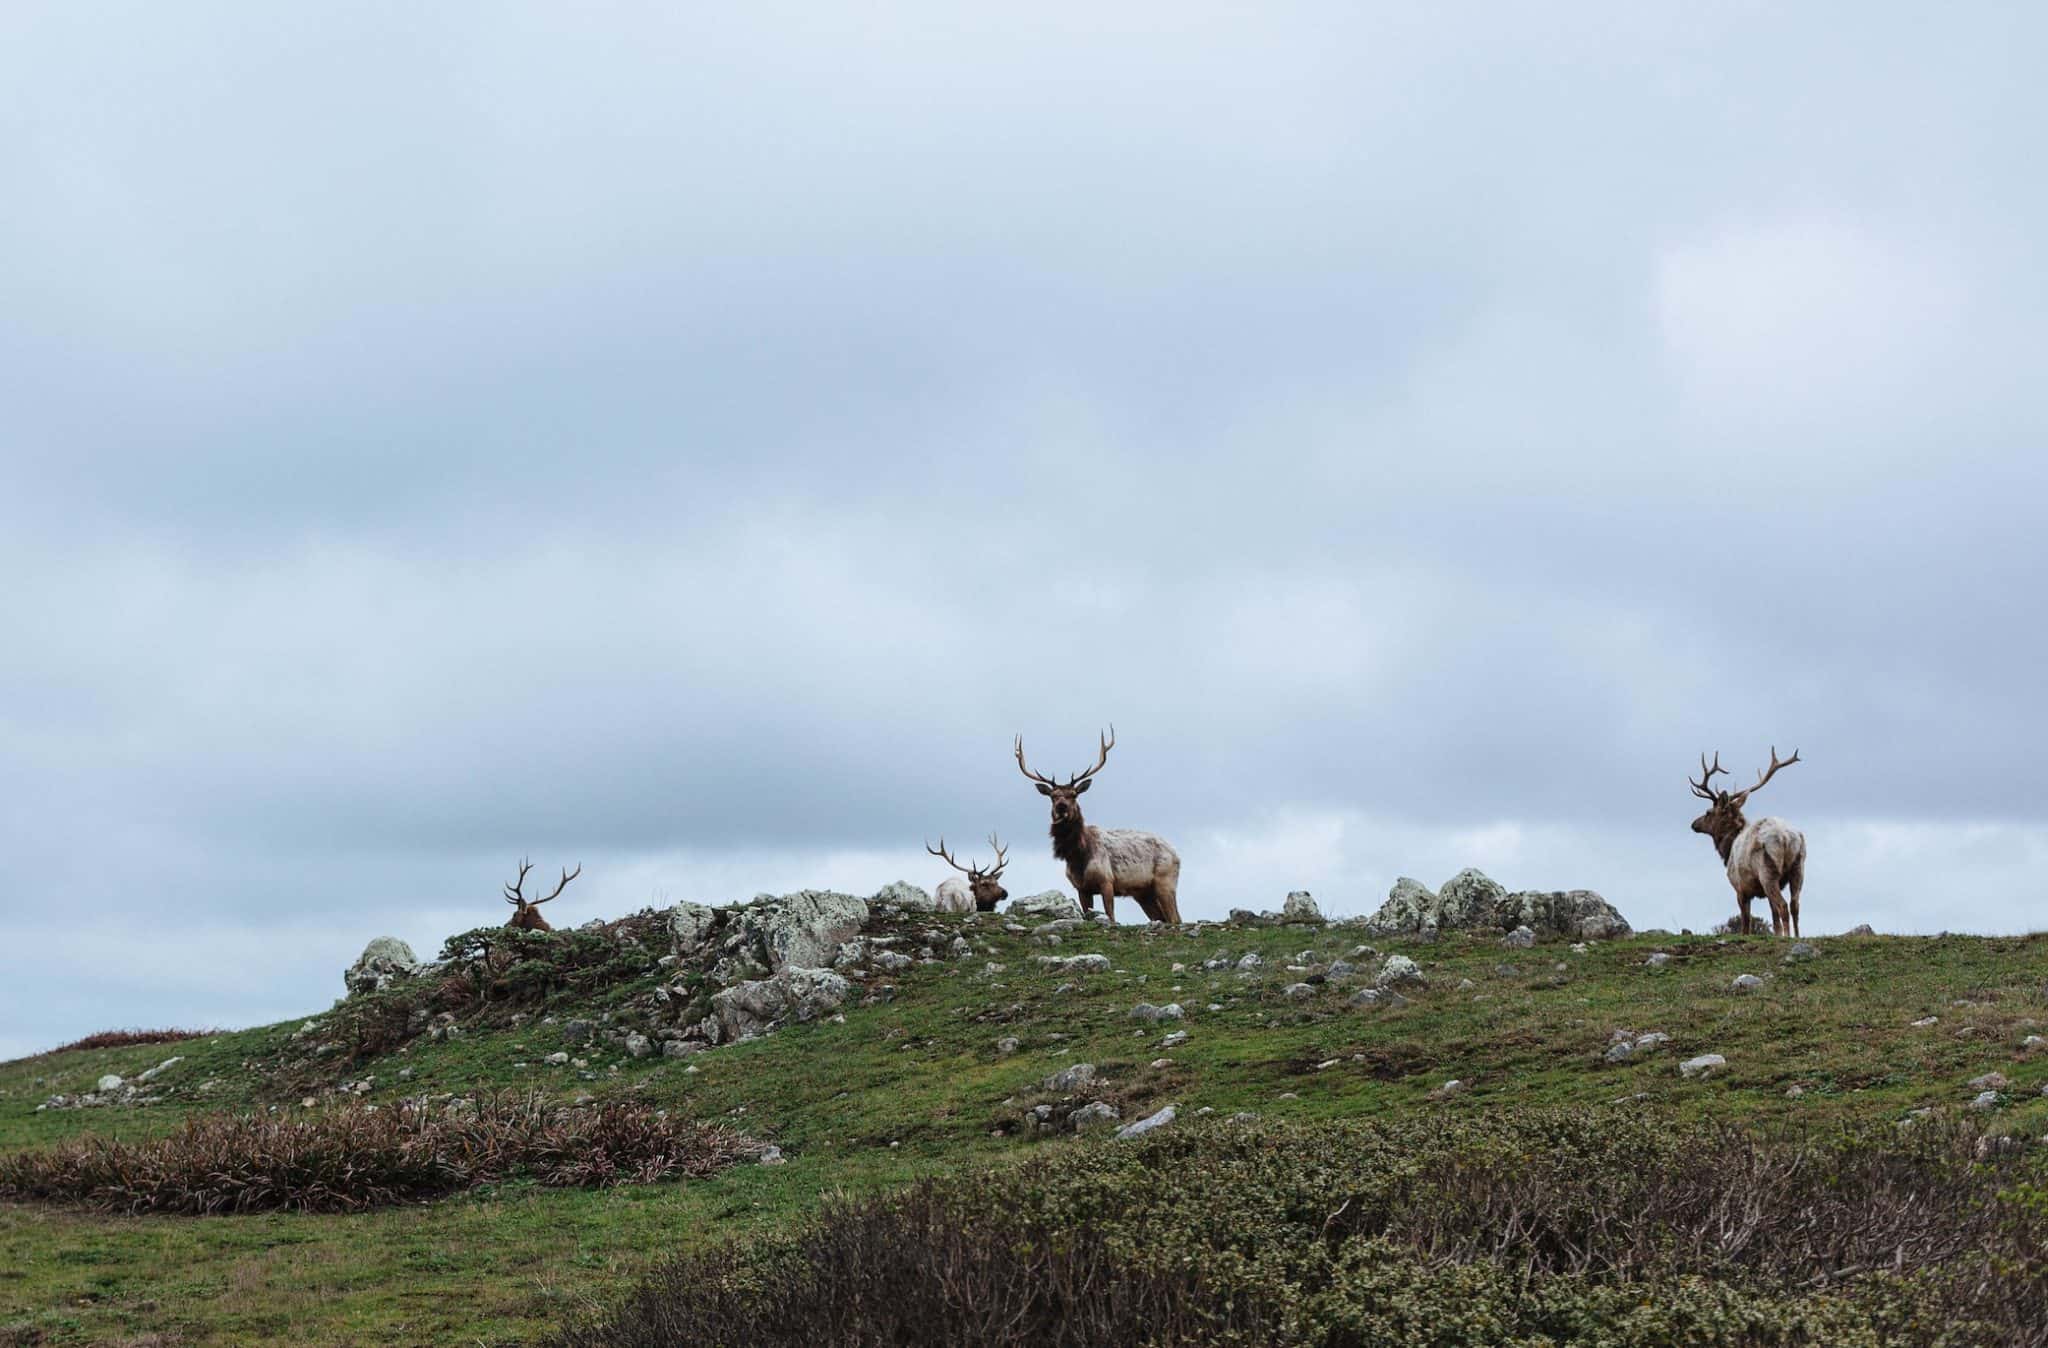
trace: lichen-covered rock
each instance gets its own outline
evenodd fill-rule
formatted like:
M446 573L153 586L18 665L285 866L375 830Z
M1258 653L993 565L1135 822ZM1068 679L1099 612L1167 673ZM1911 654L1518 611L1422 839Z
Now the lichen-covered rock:
M1093 1064L1084 1062L1071 1065L1045 1078L1044 1085L1047 1090L1059 1093L1069 1093L1092 1083L1096 1079L1097 1069Z
M1405 986L1424 986L1427 980L1414 960L1405 955L1393 954L1386 957L1375 977L1375 987L1383 989Z
M1324 921L1321 911L1310 893L1306 891L1292 891L1285 898L1282 913L1282 921L1289 923L1320 923Z
M1519 925L1501 940L1506 947L1527 949L1533 947L1536 942L1536 934L1533 929L1526 925Z
M1121 1117L1115 1107L1103 1101L1093 1101L1076 1108L1068 1117L1068 1123L1077 1133L1091 1131L1117 1121Z
M369 942L360 956L343 974L348 995L361 995L383 990L398 981L412 977L422 966L409 945L396 937L381 936Z
M1004 910L1005 915L1014 918L1030 918L1047 919L1080 918L1084 915L1079 901L1061 891L1052 890L1011 900Z
M936 906L933 897L921 888L901 880L886 885L867 901L872 906L891 904L909 911L936 911Z
M1177 1114L1176 1106L1169 1104L1153 1114L1121 1128L1115 1135L1116 1140L1126 1140L1138 1137L1157 1129L1172 1124Z
M1542 892L1525 891L1507 895L1495 906L1495 925L1510 927L1520 925L1530 927L1538 936L1571 941L1617 939L1631 935L1630 923L1599 894L1586 890Z
M1436 894L1410 877L1399 877L1390 891L1388 899L1365 924L1368 929L1382 935L1415 934L1442 929L1488 928L1500 925L1494 912L1499 902L1507 896L1504 889L1481 872L1469 868L1458 873Z
M759 964L773 974L794 968L815 968L831 964L841 945L859 934L868 917L867 903L858 897L835 892L806 890L778 897L762 897L735 911L730 933L719 946L733 973L743 972L750 962Z
M703 949L710 940L718 920L718 911L708 906L692 902L683 902L675 905L668 913L668 924L675 953L680 957L688 957Z
M716 993L711 997L711 1010L722 1039L727 1041L758 1036L790 1021L809 1022L828 1014L844 1004L851 986L846 979L826 968L794 967L768 978L741 983Z

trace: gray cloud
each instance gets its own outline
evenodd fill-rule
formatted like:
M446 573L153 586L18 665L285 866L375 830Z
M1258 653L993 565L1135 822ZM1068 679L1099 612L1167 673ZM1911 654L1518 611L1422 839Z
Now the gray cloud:
M10 489L0 501L0 752L11 788L0 841L14 862L2 1051L125 1020L249 1019L316 1006L359 941L388 927L424 944L492 907L499 869L520 852L588 861L585 916L670 897L924 876L920 837L1004 831L1033 885L1055 883L1038 802L1007 759L1014 731L1048 764L1079 766L1106 720L1123 736L1093 812L1170 834L1189 858L1188 908L1208 914L1307 882L1363 909L1404 869L1434 881L1470 860L1528 884L1595 884L1641 921L1706 924L1726 905L1679 776L1702 747L1747 771L1774 741L1809 758L1770 793L1816 840L1810 911L1921 928L2034 924L2048 793L2039 782L2044 402L2031 366L2048 308L2033 253L2048 197L2026 171L2043 100L2019 58L2044 36L2031 14L1959 23L1899 6L1764 13L1496 11L1470 21L1307 7L1249 17L1188 7L967 18L941 7L703 14L624 5L596 19L507 6L273 14L227 5L187 12L20 6L0 20L0 448ZM272 952L230 982L194 986L176 960L197 948Z

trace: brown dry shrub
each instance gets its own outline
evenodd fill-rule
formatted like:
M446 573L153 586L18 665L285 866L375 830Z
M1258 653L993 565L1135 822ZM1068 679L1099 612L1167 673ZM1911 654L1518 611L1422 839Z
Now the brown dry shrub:
M133 1143L91 1136L0 1158L0 1199L70 1203L125 1213L164 1212L203 1215L265 1211L340 1212L438 1198L469 1188L517 1178L555 1187L594 1187L704 1176L759 1153L759 1145L730 1130L621 1102L566 1110L537 1095L509 1092L437 1107L418 1102L382 1107L351 1103L309 1114L211 1115L192 1118L170 1136Z
M59 1046L36 1056L46 1056L73 1051L124 1047L179 1042L218 1034L219 1030L170 1028L152 1029L129 1028L98 1032Z

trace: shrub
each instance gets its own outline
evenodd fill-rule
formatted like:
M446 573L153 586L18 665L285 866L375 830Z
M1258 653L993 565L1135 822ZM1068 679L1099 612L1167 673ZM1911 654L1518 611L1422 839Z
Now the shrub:
M340 1212L433 1198L500 1181L523 1178L547 1186L591 1187L705 1176L759 1152L758 1145L723 1127L699 1124L634 1105L614 1102L580 1110L553 1106L539 1096L507 1092L435 1108L418 1101L382 1108L352 1102L307 1115L211 1115L192 1118L170 1136L136 1143L92 1137L0 1157L0 1198L81 1204L101 1210L205 1215L273 1210Z
M211 1035L219 1031L172 1028L154 1029L135 1028L101 1031L59 1046L36 1056L47 1056L70 1051L111 1048L179 1042Z
M569 1328L563 1348L626 1348L676 1342L773 1345L1039 1343L1382 1345L1955 1345L2048 1343L2048 1207L2037 1153L1991 1145L1964 1126L1873 1127L1831 1134L1776 1134L1604 1112L1505 1111L1492 1117L1310 1127L1194 1125L1126 1144L1072 1147L1060 1158L834 1209L801 1233L754 1246L688 1255L659 1271L608 1316Z

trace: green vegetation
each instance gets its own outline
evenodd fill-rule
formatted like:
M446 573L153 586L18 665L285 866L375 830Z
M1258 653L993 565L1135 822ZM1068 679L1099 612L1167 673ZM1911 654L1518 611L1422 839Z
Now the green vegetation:
M1480 939L1371 943L1415 957L1431 980L1407 1005L1356 1007L1335 983L1294 1001L1285 965L1306 950L1324 964L1370 939L1343 927L1080 930L1054 950L991 922L925 917L902 925L909 950L929 927L971 932L976 954L895 975L893 999L684 1059L634 1058L602 1039L572 1047L562 1037L569 1017L634 1016L662 975L650 958L578 957L590 977L527 967L514 986L435 986L445 1010L421 1006L422 989L364 1000L307 1032L298 1021L166 1045L96 1048L0 1064L0 1153L87 1134L135 1139L164 1134L197 1113L319 1107L345 1082L368 1103L513 1088L641 1103L780 1145L787 1165L741 1165L704 1179L593 1191L507 1183L437 1203L340 1216L113 1217L48 1206L0 1205L0 1344L178 1343L544 1342L572 1311L615 1301L667 1258L786 1229L836 1195L878 1195L917 1179L1031 1161L1082 1168L1227 1131L1196 1118L1251 1110L1286 1139L1319 1120L1427 1129L1491 1119L1505 1109L1574 1110L1669 1131L1733 1121L1811 1138L1843 1125L1893 1125L1918 1108L1972 1118L2027 1140L2048 1133L2048 1053L2022 1047L2028 1033L2048 1033L2048 941L2036 938L1828 938L1813 961L1781 965L1782 943L1679 937L1509 951ZM1182 1119L1147 1149L1094 1137L1044 1137L1024 1125L1049 1073L1082 1061L1101 1069L1096 1091L1130 1119L1171 1101ZM174 1055L151 1107L36 1110L49 1095L88 1092L103 1073L132 1077ZM1670 1034L1671 1041L1619 1064L1603 1057L1615 1029ZM1078 974L1036 966L1032 956L1102 952L1112 971ZM1972 1080L1994 1071L2007 1077L1994 1110L1971 1114ZM1726 1068L1698 1081L1681 1079L1677 1062L1701 1052L1725 1055ZM1255 978L1200 967L1221 952L1262 955ZM1138 1001L1186 1006L1187 1020L1153 1025L1129 1017ZM418 1010L455 1016L461 1032L436 1039L416 1029ZM1768 976L1759 992L1732 991L1738 973ZM1658 948L1674 955L1663 971L1643 967ZM1178 1029L1188 1041L1163 1051L1162 1036ZM585 1064L549 1065L558 1050Z

